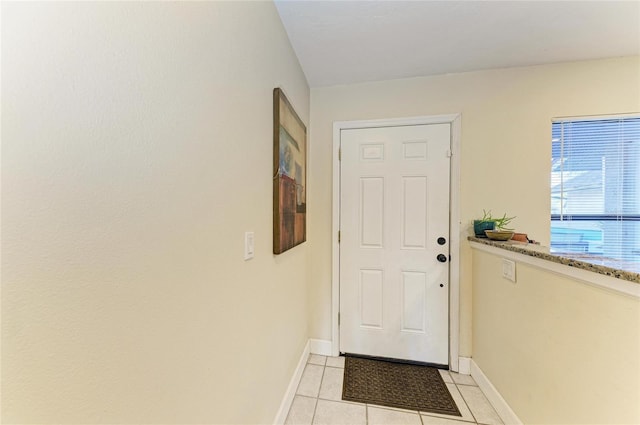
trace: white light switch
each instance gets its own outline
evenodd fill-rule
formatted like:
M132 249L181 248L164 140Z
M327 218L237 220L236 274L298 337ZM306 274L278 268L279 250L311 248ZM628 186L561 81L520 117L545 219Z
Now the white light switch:
M502 276L507 279L510 280L515 283L516 281L516 263L513 261L505 259L503 259L502 262Z
M248 260L254 257L254 232L245 232L245 237L244 260Z

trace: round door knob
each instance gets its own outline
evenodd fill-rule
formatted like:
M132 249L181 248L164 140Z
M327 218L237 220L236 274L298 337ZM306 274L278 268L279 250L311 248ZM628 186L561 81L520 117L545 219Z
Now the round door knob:
M438 286L443 287L444 287L444 284L441 284Z
M444 237L440 237L437 239L437 243L440 245L444 245L446 243L446 239Z
M447 261L447 257L443 254L438 254L437 259L438 261L443 263Z

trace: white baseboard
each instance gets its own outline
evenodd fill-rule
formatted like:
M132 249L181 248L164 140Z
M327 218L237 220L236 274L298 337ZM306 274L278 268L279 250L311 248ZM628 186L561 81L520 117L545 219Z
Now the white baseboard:
M470 375L471 373L471 358L467 357L459 357L458 366L458 373L466 375Z
M471 375L496 411L504 423L506 425L522 425L523 423L507 403L476 363L470 358Z
M280 425L284 423L293 401L298 385L300 381L310 353L310 339L306 344L303 351L293 375L291 379L276 416L273 422L276 425Z
M310 353L315 354L327 356L332 356L332 341L328 340L310 339L309 341Z

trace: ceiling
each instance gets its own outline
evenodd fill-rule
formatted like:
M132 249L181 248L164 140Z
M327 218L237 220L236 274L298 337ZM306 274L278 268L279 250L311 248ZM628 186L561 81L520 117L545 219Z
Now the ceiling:
M275 1L277 9L311 87L325 86L479 70L611 57L640 55L640 1L338 1Z

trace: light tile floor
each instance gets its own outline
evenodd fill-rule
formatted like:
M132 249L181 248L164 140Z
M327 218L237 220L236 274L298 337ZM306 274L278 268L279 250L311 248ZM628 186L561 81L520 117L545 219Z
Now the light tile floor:
M482 424L487 425L502 425L501 420L471 376L441 370L440 372L462 415L461 417L406 410L366 404L341 401L343 379L344 357L328 357L311 354L310 355L285 423L289 425L460 425Z

